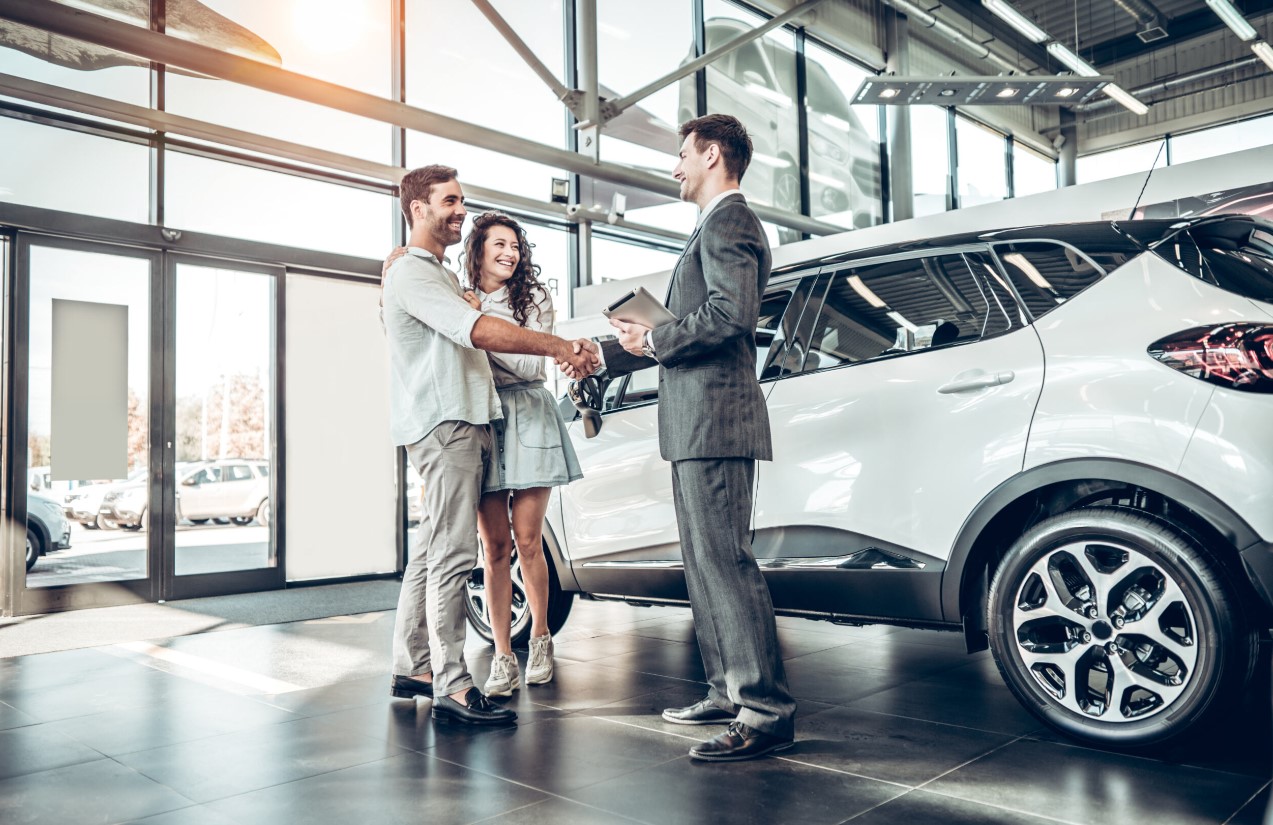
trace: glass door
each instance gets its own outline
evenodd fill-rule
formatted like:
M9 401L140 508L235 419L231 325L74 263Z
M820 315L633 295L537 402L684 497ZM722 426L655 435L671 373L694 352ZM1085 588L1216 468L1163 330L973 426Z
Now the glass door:
M16 615L283 587L280 512L280 357L277 331L281 310L282 269L18 233L7 343L10 391L6 427L10 480L3 500L9 526L3 579L7 601Z
M112 518L111 498L126 494L146 513L154 497L155 421L161 342L153 322L161 289L159 253L19 234L11 301L9 438L10 486L5 504L10 516L9 547L27 552L10 552L8 570L18 614L157 599L156 577L158 545L137 525L124 529Z
M279 437L278 432L278 353L277 322L282 269L169 254L166 265L173 336L171 393L167 400L169 436L165 439L172 442L171 494L173 505L169 540L164 543L165 572L163 590L171 598L266 589L283 585L277 510Z

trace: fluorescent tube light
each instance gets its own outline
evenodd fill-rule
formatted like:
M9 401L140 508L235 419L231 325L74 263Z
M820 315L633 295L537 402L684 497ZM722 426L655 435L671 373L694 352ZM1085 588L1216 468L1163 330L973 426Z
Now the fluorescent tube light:
M1106 95L1134 113L1141 116L1147 114L1148 110L1148 106L1114 83L1109 83L1101 89Z
M1273 71L1273 48L1266 41L1260 41L1252 45L1252 51Z
M870 288L866 286L859 276L849 276L848 281L849 285L871 306L875 308L883 308L887 306L885 302L878 297Z
M1101 74L1093 66L1063 45L1057 42L1052 42L1045 48L1053 57L1079 75L1090 76L1097 76Z
M1052 38L1044 31L1003 0L982 0L982 5L989 11L997 16L1018 32L1036 44L1042 43Z
M1227 0L1204 0L1212 10L1241 40L1246 41L1254 40L1258 36L1256 31L1235 7Z

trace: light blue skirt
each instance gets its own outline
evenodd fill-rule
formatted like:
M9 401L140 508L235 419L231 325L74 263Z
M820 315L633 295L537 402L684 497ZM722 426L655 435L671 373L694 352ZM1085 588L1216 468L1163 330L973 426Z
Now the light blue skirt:
M495 436L492 455L487 465L482 492L561 486L582 477L582 471L556 403L542 382L528 382L497 388L504 417L502 421L492 422Z

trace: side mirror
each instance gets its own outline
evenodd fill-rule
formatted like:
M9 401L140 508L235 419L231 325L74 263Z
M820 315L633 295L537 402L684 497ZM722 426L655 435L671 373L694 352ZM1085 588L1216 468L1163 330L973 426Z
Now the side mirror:
M602 417L599 410L602 400L602 392L600 384L595 376L590 376L576 381L572 381L567 388L567 395L580 414L583 422L585 437L590 439L599 434L602 424Z
M197 480L193 477L185 479L181 482L183 486L197 486L198 484Z

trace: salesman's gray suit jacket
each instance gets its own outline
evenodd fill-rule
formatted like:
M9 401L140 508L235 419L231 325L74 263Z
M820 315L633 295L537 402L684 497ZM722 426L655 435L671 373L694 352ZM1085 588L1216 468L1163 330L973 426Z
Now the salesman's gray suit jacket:
M711 458L772 459L771 435L764 396L757 379L755 334L761 299L770 274L771 255L762 224L739 193L722 199L706 216L690 238L672 274L666 305L679 320L656 328L651 336L659 365L659 431L661 456L668 461ZM607 369L612 375L632 372L653 365L652 359L630 355L613 339L602 343Z

